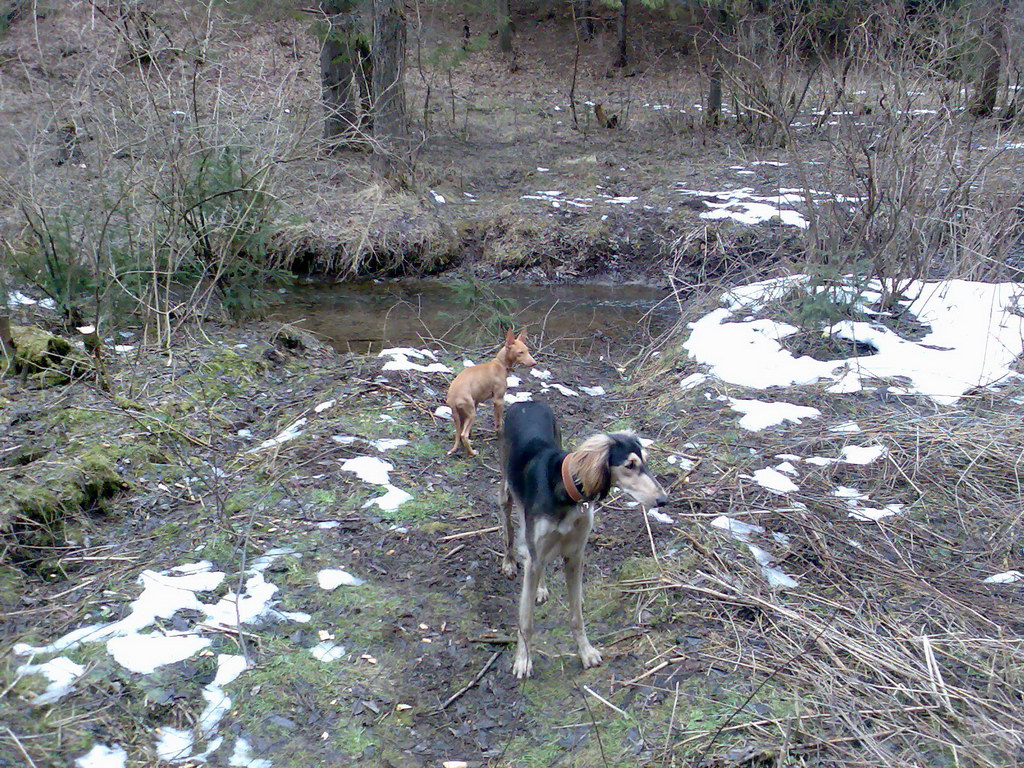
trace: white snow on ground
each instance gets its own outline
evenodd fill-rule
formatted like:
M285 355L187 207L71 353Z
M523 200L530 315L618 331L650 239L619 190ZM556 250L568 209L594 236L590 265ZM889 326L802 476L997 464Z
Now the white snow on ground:
M258 447L252 449L247 453L252 453L260 450L279 445L296 438L302 434L301 427L307 423L308 418L301 418L292 424L279 434L272 438L263 441Z
M519 402L523 402L532 401L532 393L528 391L524 391L512 394L506 392L503 399L506 404L513 404Z
M745 414L739 421L740 426L749 431L759 431L768 427L788 422L797 423L804 418L818 418L821 414L819 409L780 402L766 402L755 400L745 400L729 398L730 406L733 410Z
M509 388L516 388L520 386L521 382L521 378L516 375L508 375L506 381L506 386Z
M382 350L377 357L387 357L392 358L383 364L383 371L415 371L425 373L453 373L449 367L437 361L436 354L427 348L422 350L411 348L398 347ZM425 365L414 362L409 358L424 360L429 359L434 361Z
M16 669L18 675L40 674L46 677L50 682L45 691L34 698L31 703L36 706L54 703L68 693L73 687L76 680L84 674L85 668L81 665L65 657L61 656L41 664L23 664Z
M773 493L782 494L798 491L799 487L792 480L777 469L767 468L756 470L753 474L753 478L755 482Z
M1013 570L993 575L983 579L983 583L998 584L1002 584L1015 583L1024 580L1024 574L1016 570Z
M647 510L647 515L652 519L661 524L672 524L675 522L672 517L659 511L656 507L651 509Z
M322 569L317 573L318 584L322 589L330 591L335 589L339 586L359 586L365 583L364 580L353 575L342 569Z
M529 372L531 376L542 380L546 380L550 379L551 375L551 371L546 369L532 368Z
M413 499L413 496L407 492L392 485L385 485L386 493L382 496L371 500L363 504L364 508L373 505L377 506L384 511L393 511L403 504Z
M680 381L680 390L687 391L696 387L705 382L708 378L706 374L697 372L697 373L691 374Z
M778 588L794 588L798 586L798 582L790 576L772 565L774 560L770 553L758 546L750 543L751 536L765 532L763 527L738 520L722 515L710 521L711 526L725 532L732 538L747 545L749 550L757 562L770 586ZM784 545L788 543L788 537L782 534L773 534L772 538L777 542Z
M434 414L436 417L449 420L453 419L452 409L448 406L440 406L435 409Z
M861 465L867 465L883 457L887 454L887 449L881 446L870 446L866 447L858 446L845 446L841 452L841 461L848 464Z
M229 759L229 765L233 768L271 768L271 761L263 759L259 759L251 757L251 748L247 740L240 738L236 741L234 750Z
M161 666L178 662L191 657L210 644L211 639L188 632L183 633L155 634L136 634L117 637L108 640L106 646L108 652L117 662L130 671L149 675Z
M375 448L383 452L408 445L409 441L405 439L399 439L386 438L373 441L370 444Z
M309 614L277 611L272 604L279 587L266 581L263 574L278 558L300 555L292 549L272 549L252 559L242 593L232 591L213 603L205 603L200 595L215 591L224 581L225 573L213 571L208 561L179 565L166 572L143 570L138 579L143 591L129 606L129 614L115 622L83 626L42 647L19 643L12 648L15 656L47 655L88 643L106 641L106 649L119 664L139 674L149 674L162 666L191 657L208 646L212 640L203 633L236 628L265 619L309 622ZM220 653L215 678L202 691L205 706L196 720L207 751L195 754L194 731L168 727L156 728L154 750L167 762L203 762L219 748L224 739L214 736L232 701L224 689L244 672L247 666L244 656ZM62 656L41 664L26 664L18 668L19 674L44 674L52 683L34 703L53 703L68 691L85 669ZM120 768L128 760L123 748L99 744L75 760L77 768ZM159 619L169 619L182 609L201 614L191 627L182 631L140 633ZM270 766L268 761L254 761L243 764Z
M76 759L75 768L124 768L127 760L127 752L118 745L111 747L101 744L95 744L88 753Z
M389 462L376 457L361 456L341 461L341 471L352 472L365 482L377 485L389 485L389 473L394 470L394 466Z
M47 309L56 309L56 304L52 299L46 298L39 300L34 299L18 291L13 291L8 293L8 309L15 310L27 306L37 306Z
M188 759L191 755L194 744L194 740L191 732L183 729L168 727L161 727L156 729L157 737L154 748L158 757L166 762L180 762Z
M550 390L553 389L568 397L578 397L579 393L572 389L561 384L556 383L542 384L542 393L546 393Z
M595 397L602 396L606 394L605 390L601 385L597 385L592 387L584 386L580 387L581 391L588 395Z
M320 413L332 407L337 403L336 399L332 399L327 401L320 403L314 407L314 413Z
M801 284L806 278L798 277L762 281L722 296L728 306L714 310L690 325L691 333L684 346L695 360L711 367L712 374L727 382L759 389L832 381L829 391L858 391L866 378L904 378L910 382L905 393L924 395L941 404L953 404L970 389L991 385L1011 375L1011 365L1024 350L1024 317L1013 312L1024 286L1011 283L991 284L967 281L915 282L910 288L906 311L931 329L921 340L905 340L886 327L864 322L845 322L824 330L842 338L869 344L879 351L875 354L822 362L806 356L796 358L778 342L798 329L771 319L736 318L737 312L759 309L771 297Z
M325 640L310 648L311 654L318 660L327 663L335 661L341 658L345 655L346 651L345 647L337 644L333 641Z

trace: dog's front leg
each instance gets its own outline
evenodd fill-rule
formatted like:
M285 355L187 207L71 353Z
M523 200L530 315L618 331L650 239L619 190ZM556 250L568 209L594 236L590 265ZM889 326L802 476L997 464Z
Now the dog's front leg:
M530 645L532 640L536 594L543 566L540 561L528 555L524 563L524 576L519 608L519 620L518 641L513 668L513 672L516 678L523 679L532 676L532 662L530 650Z
M580 658L584 668L588 668L600 665L602 661L602 654L591 645L587 637L584 625L582 610L582 591L583 547L579 551L565 556L564 563L567 586L570 616L570 625L573 636L576 641Z

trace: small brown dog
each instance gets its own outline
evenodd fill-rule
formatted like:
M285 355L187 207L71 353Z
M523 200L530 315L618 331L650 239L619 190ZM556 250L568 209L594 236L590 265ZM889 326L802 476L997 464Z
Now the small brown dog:
M517 366L531 367L537 364L526 345L526 334L524 329L516 338L510 328L504 343L493 360L467 368L458 374L449 387L445 403L451 408L455 427L455 439L453 447L447 452L449 456L457 452L460 445L464 446L468 454L476 457L477 453L470 445L470 434L475 418L477 405L492 399L495 416L495 428L497 433L501 432L508 373Z

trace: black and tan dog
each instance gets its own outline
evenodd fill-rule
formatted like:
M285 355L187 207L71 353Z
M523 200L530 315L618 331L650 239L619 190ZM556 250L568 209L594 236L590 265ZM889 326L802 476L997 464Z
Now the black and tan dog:
M512 507L519 502L517 548L523 562L524 575L519 607L519 635L513 670L518 679L532 675L531 647L534 604L545 601L549 593L544 584L544 569L550 560L560 554L564 561L572 633L584 668L601 664L601 653L590 644L584 628L582 612L582 571L584 552L593 521L593 503L606 497L612 487L619 487L647 508L654 508L667 502L665 491L647 469L645 452L635 434L624 432L593 435L572 453L562 450L560 431L550 407L538 401L513 404L506 413L502 444L501 521L506 545L502 571L511 578L517 573L512 544Z

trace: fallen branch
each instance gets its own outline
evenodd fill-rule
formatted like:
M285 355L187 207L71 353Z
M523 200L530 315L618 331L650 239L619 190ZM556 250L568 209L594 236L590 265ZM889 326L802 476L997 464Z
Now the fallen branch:
M482 678L501 654L500 650L494 652L472 681L466 685L450 697L440 706L439 711L442 711L462 696L476 685Z

